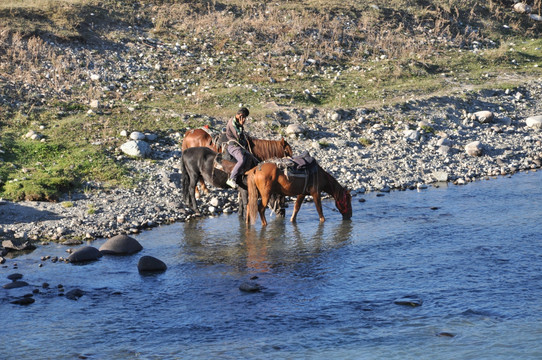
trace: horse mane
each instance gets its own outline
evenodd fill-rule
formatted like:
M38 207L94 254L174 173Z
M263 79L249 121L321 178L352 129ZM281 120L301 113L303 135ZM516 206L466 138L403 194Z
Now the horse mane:
M266 140L262 139L250 138L249 142L251 146L253 154L261 161L273 158L281 158L285 156L284 143L280 140Z
M329 189L326 189L329 194L335 199L336 199L346 190L334 177L321 167L320 167L318 163L318 169L323 173L326 178L327 182L329 185Z

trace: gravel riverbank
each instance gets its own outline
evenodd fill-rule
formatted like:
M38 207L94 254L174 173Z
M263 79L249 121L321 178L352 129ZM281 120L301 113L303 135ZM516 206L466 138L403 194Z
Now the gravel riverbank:
M308 151L341 183L360 195L367 191L384 191L423 188L437 181L447 181L458 185L481 179L486 179L540 168L542 159L542 86L540 79L511 90L460 91L452 96L406 101L396 106L370 110L364 108L350 109L295 109L273 103L268 105L274 113L266 118L249 120L247 128L252 135L259 138L278 139L284 133L296 154ZM86 191L67 195L57 203L0 201L0 239L71 242L88 239L134 233L162 224L187 220L193 215L181 198L180 185L181 133L171 133L149 141L152 151L148 159L136 159L123 155L119 149L118 161L124 161L141 180L135 189L104 189L98 184L90 184ZM211 193L198 201L204 216L237 211L237 193L232 190L211 189ZM225 125L225 120L209 118L210 125L219 128ZM126 129L128 133L139 129Z

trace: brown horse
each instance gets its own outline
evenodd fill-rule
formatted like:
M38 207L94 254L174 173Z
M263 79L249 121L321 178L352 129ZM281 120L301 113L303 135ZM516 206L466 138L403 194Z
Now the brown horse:
M266 162L257 166L246 172L247 178L248 195L247 216L246 220L247 224L253 224L256 220L256 213L259 212L263 226L267 225L265 214L265 209L272 194L280 194L290 196L297 196L293 212L290 220L295 223L297 214L306 195L312 195L321 222L325 221L322 209L320 192L324 191L334 198L336 207L343 216L343 219L350 219L352 215L351 198L350 192L339 184L331 175L321 168L318 164L314 164L315 170L307 174L308 178L296 176L288 176L274 162ZM258 199L260 195L262 199L260 206L258 204Z
M281 158L287 156L292 156L292 150L290 145L282 138L279 140L267 140L248 137L249 144L248 149L259 161L262 161L274 158ZM182 151L184 152L186 149L194 147L206 147L216 152L222 152L222 145L217 143L217 139L212 137L208 132L202 129L193 129L186 132L182 143ZM202 178L200 182L201 191L207 194L209 192ZM196 187L196 197L199 197L199 192Z
M182 151L192 147L207 147L216 152L219 152L214 140L210 134L206 131L202 129L198 128L199 129L192 129L187 131L184 136L182 144Z

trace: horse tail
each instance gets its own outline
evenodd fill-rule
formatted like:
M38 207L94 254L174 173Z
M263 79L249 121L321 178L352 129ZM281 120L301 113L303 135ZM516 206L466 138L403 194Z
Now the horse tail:
M247 171L247 178L248 200L247 223L252 224L256 223L256 218L258 214L258 202L259 194L255 179L255 169Z

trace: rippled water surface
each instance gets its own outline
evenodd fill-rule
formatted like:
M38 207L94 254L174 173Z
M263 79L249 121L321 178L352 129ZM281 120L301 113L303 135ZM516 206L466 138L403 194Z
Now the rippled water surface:
M354 221L343 222L330 201L323 202L327 221L320 225L313 203L304 203L295 225L268 215L269 225L263 230L259 223L248 230L235 214L174 224L134 236L145 248L138 255L122 257L106 256L96 262L85 265L46 262L39 268L42 255L67 256L66 247L52 244L7 262L8 267L0 268L0 278L7 283L6 275L19 271L32 286L13 290L0 289L0 359L49 359L85 357L91 359L245 358L442 359L542 359L542 171L475 183L460 187L452 186L420 191L393 192L381 197L371 194L353 199ZM167 263L167 272L145 277L137 272L137 262L142 255L152 255ZM30 292L40 287L35 303L26 307L10 304L14 297ZM77 302L58 295L58 283L68 290L78 288L86 292ZM260 293L245 293L238 288L245 281L255 281L264 288ZM394 303L401 298L423 303L416 307ZM43 282L51 283L50 290L40 289ZM95 241L91 244L98 248L104 241Z

